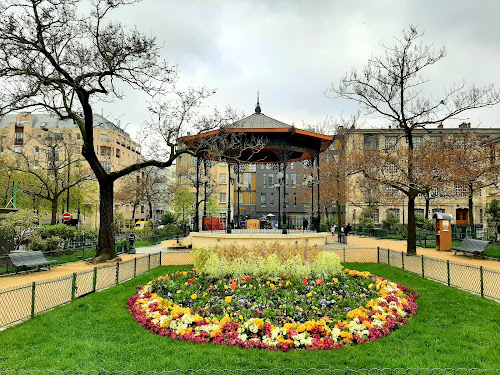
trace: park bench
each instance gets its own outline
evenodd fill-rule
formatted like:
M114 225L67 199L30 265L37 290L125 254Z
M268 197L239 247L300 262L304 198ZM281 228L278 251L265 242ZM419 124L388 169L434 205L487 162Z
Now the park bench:
M466 238L461 242L460 246L450 248L455 251L455 256L458 252L469 253L474 255L472 256L482 256L484 259L484 255L483 253L486 249L490 241L479 240Z
M27 252L13 252L8 254L9 257L13 265L17 268L15 273L17 273L21 270L27 271L31 268L38 267L38 271L42 267L49 267L50 270L50 264L55 264L58 262L55 260L47 260L44 255L41 251L29 251Z

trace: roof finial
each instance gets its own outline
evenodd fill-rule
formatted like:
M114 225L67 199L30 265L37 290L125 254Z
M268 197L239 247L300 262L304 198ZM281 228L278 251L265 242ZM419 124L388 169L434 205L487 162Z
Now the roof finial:
M260 114L261 112L260 104L259 103L259 90L257 93L257 104L255 109L255 113Z

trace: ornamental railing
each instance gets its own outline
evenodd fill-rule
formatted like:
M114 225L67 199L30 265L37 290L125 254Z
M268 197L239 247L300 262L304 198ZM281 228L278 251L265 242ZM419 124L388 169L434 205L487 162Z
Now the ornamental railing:
M137 257L132 260L93 268L88 271L41 282L37 282L0 290L0 328L5 327L79 298L91 293L105 289L129 280L159 266L193 264L193 259L191 253L185 252L160 252ZM373 249L356 249L344 248L330 251L337 253L343 263L379 263L403 269L429 279L492 299L500 302L500 272L482 267L477 267L419 256L411 256L404 253L381 248Z
M482 369L473 368L469 369L460 368L456 369L446 368L410 368L406 369L402 368L395 368L349 369L326 369L300 368L298 369L226 369L222 370L210 369L188 370L177 370L157 372L151 371L113 371L111 372L102 370L98 371L37 371L15 370L0 371L0 375L165 375L169 374L176 375L233 375L237 374L250 375L372 375L444 375L496 375L500 374L500 370Z

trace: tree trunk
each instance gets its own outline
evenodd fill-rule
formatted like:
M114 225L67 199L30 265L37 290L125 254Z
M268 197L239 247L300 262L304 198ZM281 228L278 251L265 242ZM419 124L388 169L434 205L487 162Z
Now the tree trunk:
M407 241L407 255L416 255L416 231L415 208L415 198L414 194L410 191L408 198L408 227L407 232L408 236Z
M468 198L469 216L469 224L472 225L474 224L473 205L473 198L472 193L470 193Z
M57 220L58 199L58 198L59 197L53 197L51 201L51 225L55 225Z
M111 259L116 257L114 232L113 229L113 188L114 182L110 179L106 179L103 181L99 181L100 189L100 214L99 241L98 250L96 256L100 262Z
M430 200L429 193L427 193L425 199L426 199L425 204L425 218L426 220L429 219L430 204Z
M153 220L153 206L151 201L148 202L149 208L149 219L152 220Z

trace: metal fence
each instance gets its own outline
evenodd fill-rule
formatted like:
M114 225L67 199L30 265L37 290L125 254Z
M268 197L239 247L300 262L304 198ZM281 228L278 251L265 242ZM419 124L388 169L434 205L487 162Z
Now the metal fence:
M356 249L342 248L344 249L333 250L340 258L343 263L347 262L360 263L380 263L399 268L419 275L423 277L485 297L500 301L500 272L495 270L447 261L439 260L422 256L410 255L404 252L400 252L387 249Z
M192 254L188 252L159 252L108 266L95 267L91 270L81 273L77 273L56 279L28 284L0 290L0 328L8 325L32 317L37 314L74 300L87 294L108 288L133 278L161 265L176 265L193 264ZM419 256L412 256L405 253L380 248L374 249L356 249L345 248L333 250L340 258L343 263L349 262L364 263L380 263L399 268L419 275L426 278L489 298L500 301L500 272L482 267L477 267Z
M352 369L348 368L344 369L318 369L312 368L286 369L278 369L230 369L218 370L214 369L182 370L163 371L159 372L153 371L107 371L103 370L95 371L39 371L17 370L10 370L0 371L0 375L165 375L169 374L176 375L206 375L210 374L229 375L239 374L250 375L354 375L456 375L496 375L500 374L500 370L482 369L473 368L469 369L460 368L456 369L446 368L407 368L392 368Z
M0 290L0 327L33 317L33 316L74 300L85 295L108 288L133 278L161 265L172 265L193 264L191 253L161 253L150 254L127 261L107 266L95 267L91 270L41 282L37 282Z

